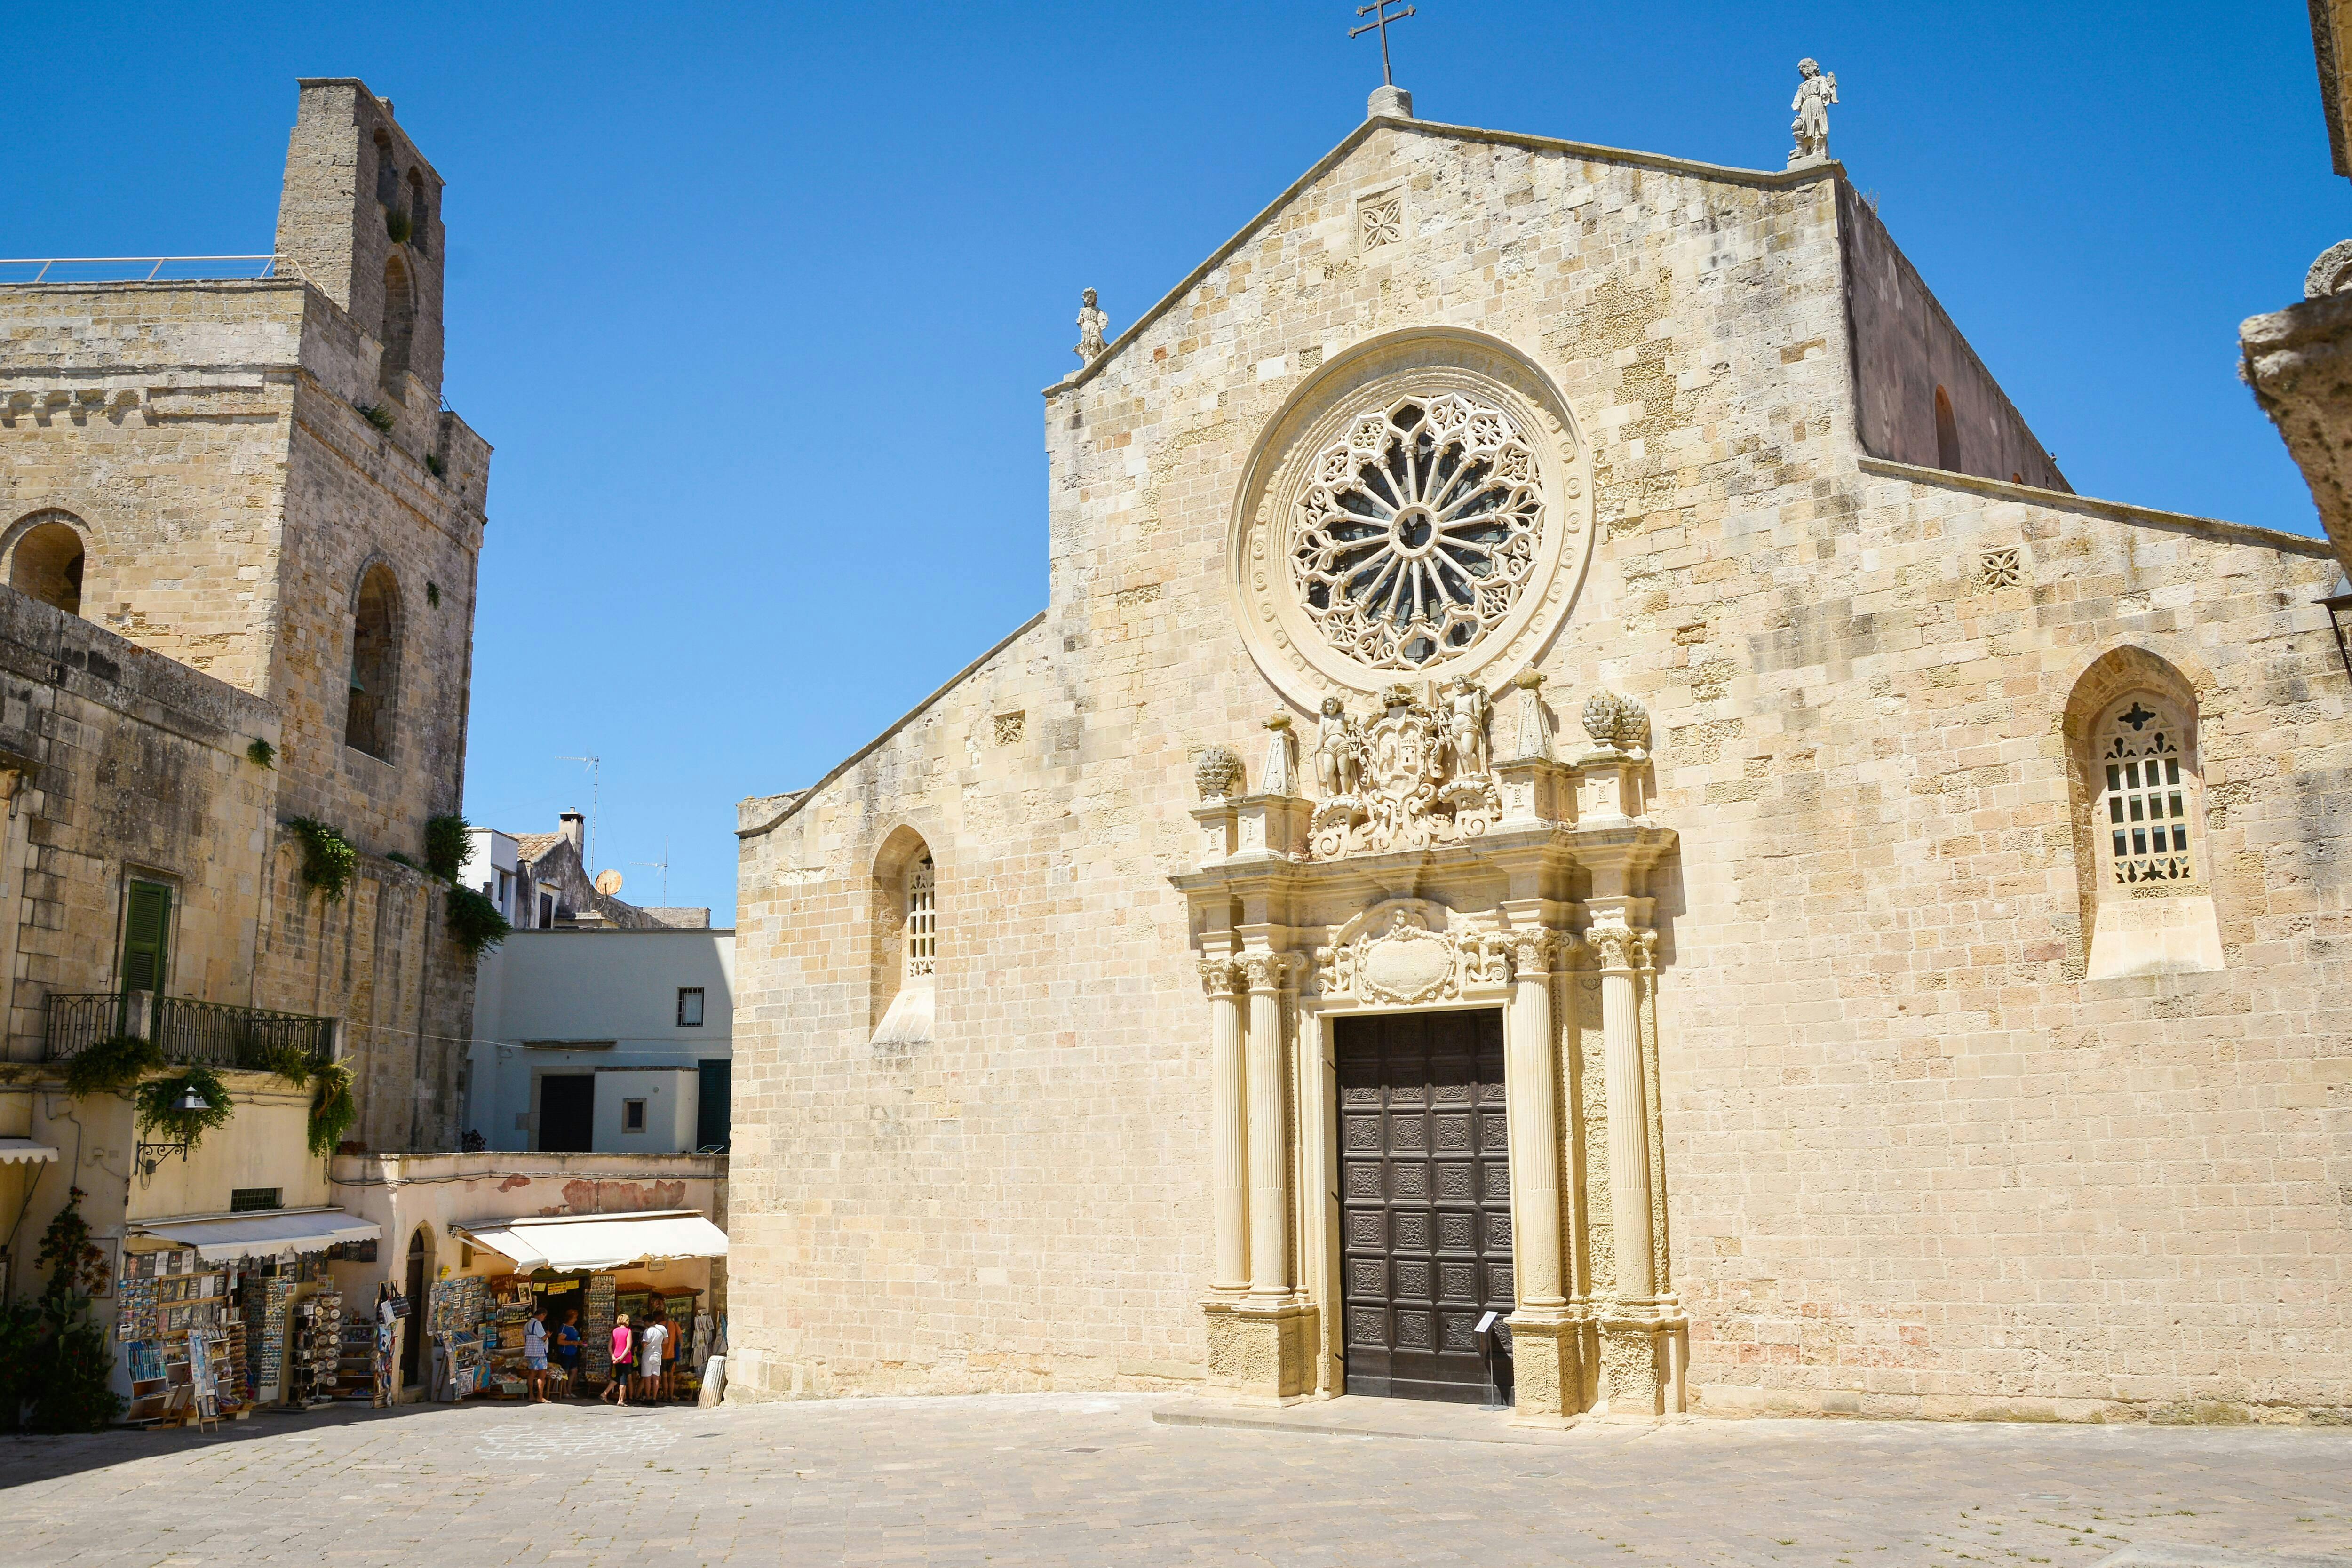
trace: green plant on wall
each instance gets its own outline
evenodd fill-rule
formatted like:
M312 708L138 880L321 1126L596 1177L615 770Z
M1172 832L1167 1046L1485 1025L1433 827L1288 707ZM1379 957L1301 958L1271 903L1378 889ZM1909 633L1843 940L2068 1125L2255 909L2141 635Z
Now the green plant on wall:
M328 1063L315 1070L316 1089L308 1124L308 1143L313 1155L331 1154L357 1117L352 1089L353 1076L350 1068L341 1061Z
M254 764L266 769L273 766L276 752L272 744L265 739L257 738L250 742L246 752L247 760Z
M388 237L397 244L405 244L412 236L412 221L408 214L397 207L391 207L386 214L386 227Z
M396 417L393 411L379 403L358 406L357 410L369 424L380 431L388 433L394 427Z
M87 1047L68 1060L63 1076L67 1093L77 1098L120 1092L138 1083L146 1074L164 1068L165 1059L159 1043L128 1035L115 1035Z
M442 879L455 881L467 855L469 826L461 815L442 815L428 818L425 833L425 868Z
M135 1098L137 1129L142 1137L160 1132L157 1141L179 1144L192 1150L199 1145L205 1131L220 1127L229 1120L235 1108L220 1079L211 1068L196 1065L175 1076L151 1080L141 1087Z
M330 902L341 900L356 868L357 853L354 847L331 827L308 817L289 819L285 826L299 838L304 853L299 875L305 887L321 892Z
M85 1194L73 1186L67 1202L46 1229L37 1260L51 1275L37 1305L0 1306L0 1429L14 1429L27 1408L33 1430L51 1433L101 1430L120 1414L122 1401L111 1391L112 1348L104 1328L89 1318L89 1299L107 1284L106 1253L95 1242L79 1205Z
M512 927L490 899L478 891L453 885L449 889L446 924L449 933L469 958L478 961L483 953L499 945L512 931Z
M243 1053L239 1065L251 1070L268 1071L284 1079L298 1089L309 1084L316 1070L309 1053L297 1046L279 1042Z

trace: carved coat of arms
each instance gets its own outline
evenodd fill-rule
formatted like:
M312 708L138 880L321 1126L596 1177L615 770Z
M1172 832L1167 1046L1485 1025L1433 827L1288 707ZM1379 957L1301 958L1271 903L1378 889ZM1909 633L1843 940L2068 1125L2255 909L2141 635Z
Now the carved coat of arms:
M1316 740L1316 773L1324 794L1311 818L1311 851L1317 858L1336 859L1349 854L1425 848L1482 835L1500 815L1501 801L1492 775L1489 734L1491 702L1484 689L1463 677L1433 688L1400 682L1384 689L1381 711L1360 727L1336 697L1324 702Z

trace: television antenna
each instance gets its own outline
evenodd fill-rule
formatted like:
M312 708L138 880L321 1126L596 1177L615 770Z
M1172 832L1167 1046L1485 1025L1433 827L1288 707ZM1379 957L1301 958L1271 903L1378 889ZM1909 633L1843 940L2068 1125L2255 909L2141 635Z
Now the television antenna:
M577 756L563 756L557 759L585 763L592 773L592 808L589 817L589 836L587 865L593 868L595 858L595 843L601 782L601 758L593 754Z
M662 874L662 897L661 907L668 908L667 885L667 874L670 863L669 855L669 836L665 835L664 843L663 860L656 862L630 862L629 864L659 870Z

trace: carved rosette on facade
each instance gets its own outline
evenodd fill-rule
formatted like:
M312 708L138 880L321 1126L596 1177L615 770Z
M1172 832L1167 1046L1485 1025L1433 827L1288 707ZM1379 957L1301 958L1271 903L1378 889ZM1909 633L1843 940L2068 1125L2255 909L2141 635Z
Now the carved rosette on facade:
M1458 843L1482 836L1500 817L1503 803L1493 775L1490 739L1491 700L1476 683L1459 677L1438 685L1392 684L1383 694L1381 713L1361 727L1337 699L1327 700L1318 725L1316 773L1325 792L1310 822L1310 853L1319 859Z

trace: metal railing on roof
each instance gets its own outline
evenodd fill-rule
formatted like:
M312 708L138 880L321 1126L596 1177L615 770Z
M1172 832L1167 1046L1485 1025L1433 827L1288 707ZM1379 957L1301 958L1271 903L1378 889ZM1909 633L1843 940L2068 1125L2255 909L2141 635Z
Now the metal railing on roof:
M110 1037L127 1034L155 1040L167 1062L262 1069L289 1051L315 1067L333 1059L338 1053L337 1020L141 993L94 994L51 994L47 999L46 1055L50 1061L64 1061Z
M287 278L308 281L297 261L286 256L250 256L146 257L0 258L0 286L12 284L227 280L251 280Z

